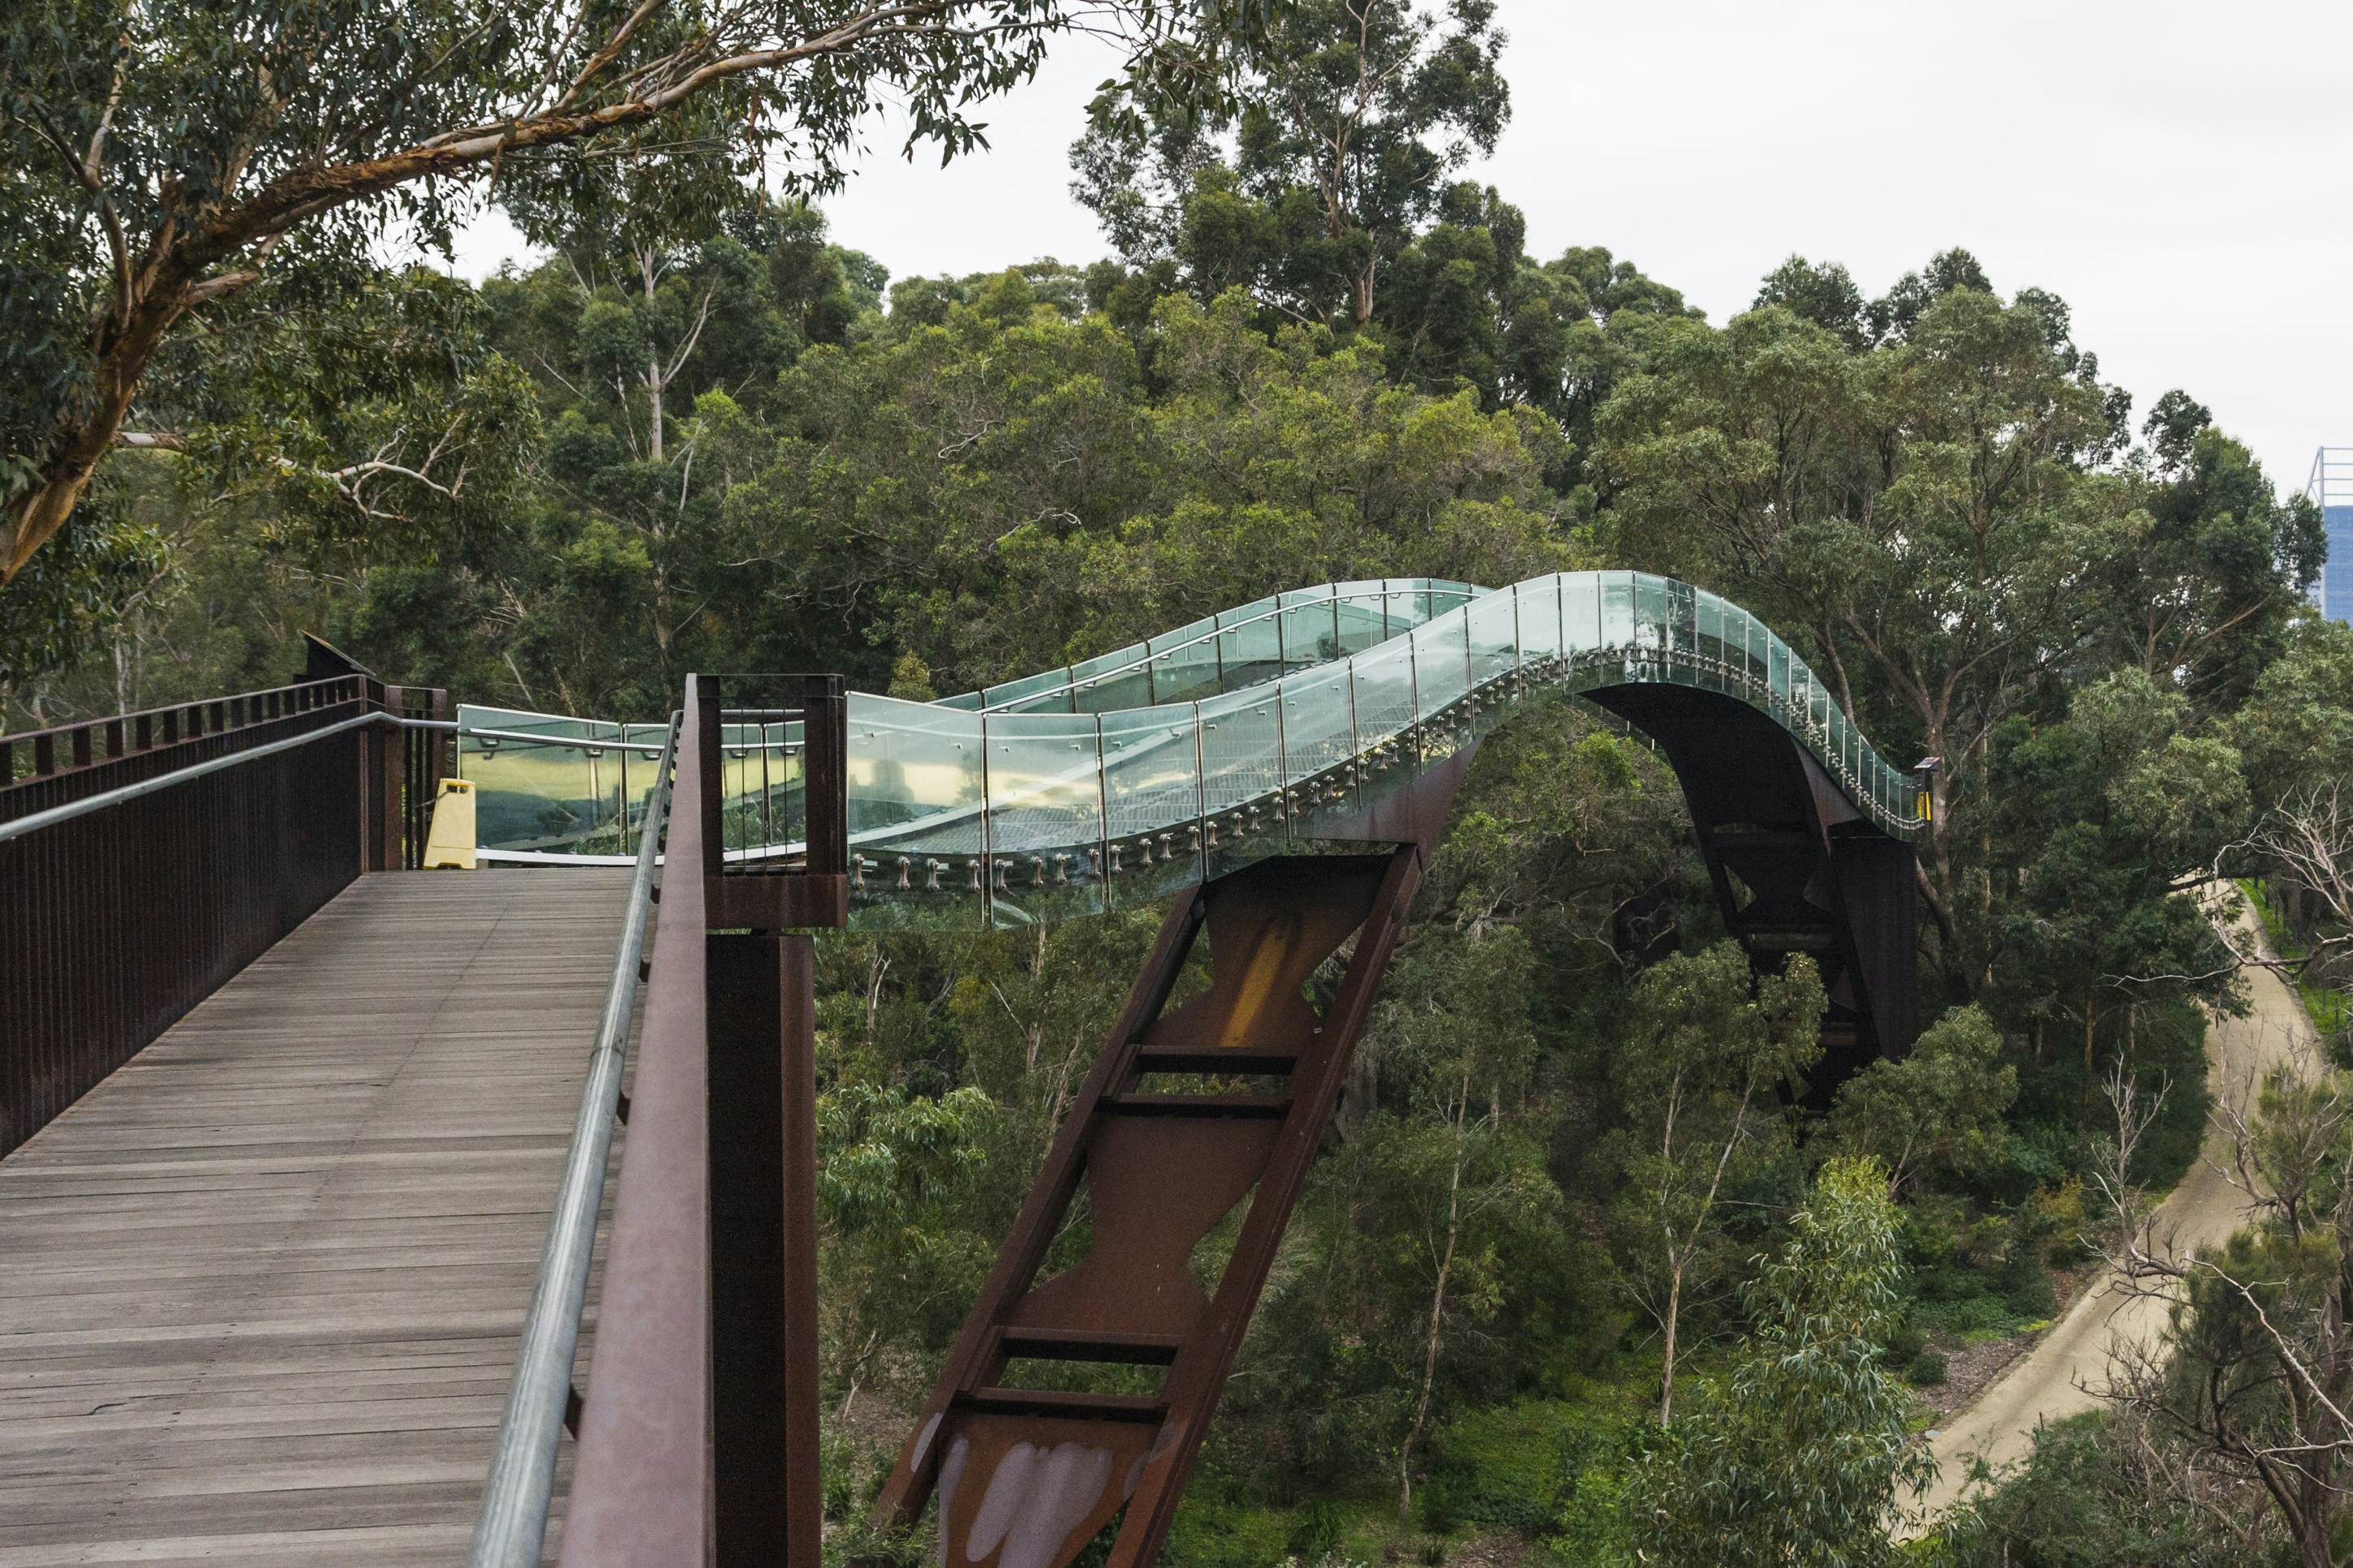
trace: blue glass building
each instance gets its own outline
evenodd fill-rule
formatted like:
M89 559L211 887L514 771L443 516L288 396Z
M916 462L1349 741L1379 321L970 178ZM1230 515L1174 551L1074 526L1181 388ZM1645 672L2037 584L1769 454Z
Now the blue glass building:
M2316 452L2307 491L2322 510L2327 546L2325 565L2312 593L2313 602L2327 618L2353 622L2353 447L2322 447Z

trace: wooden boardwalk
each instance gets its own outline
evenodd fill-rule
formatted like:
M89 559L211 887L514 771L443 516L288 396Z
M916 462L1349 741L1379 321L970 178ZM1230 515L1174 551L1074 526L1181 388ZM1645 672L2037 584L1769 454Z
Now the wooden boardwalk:
M628 872L596 870L381 874L363 879L0 1165L0 1568L72 1563L448 1564L462 1562L615 951Z

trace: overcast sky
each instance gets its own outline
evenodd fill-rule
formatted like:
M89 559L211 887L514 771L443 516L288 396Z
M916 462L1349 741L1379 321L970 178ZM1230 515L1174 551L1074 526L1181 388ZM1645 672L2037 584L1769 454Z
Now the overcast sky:
M2280 0L2108 5L2057 0L1924 5L1904 0L1659 0L1641 5L1500 0L1514 114L1495 156L1474 171L1527 214L1530 251L1544 258L1572 245L1607 246L1722 321L1751 302L1758 278L1792 252L1844 262L1871 294L1950 245L1971 248L2004 294L2031 283L2060 293L2073 307L2075 336L2135 397L2136 418L2168 386L2185 386L2289 489L2302 487L2317 444L2353 444L2353 196L2345 71L2353 55L2353 6ZM876 255L896 276L976 271L1046 256L1083 262L1104 252L1090 216L1069 197L1066 152L1111 61L1091 45L1071 45L1034 84L987 108L992 152L940 170L935 155L896 156L904 128L878 122L850 189L826 204L837 239ZM479 278L516 249L513 233L493 216L465 237L459 269Z

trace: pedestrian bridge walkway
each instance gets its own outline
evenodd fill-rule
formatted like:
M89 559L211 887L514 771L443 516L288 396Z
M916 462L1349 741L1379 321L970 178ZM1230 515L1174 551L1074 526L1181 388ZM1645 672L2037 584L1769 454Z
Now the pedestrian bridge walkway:
M630 879L626 869L364 875L0 1164L0 1568L74 1563L448 1564L464 1560L605 994Z
M1584 700L1647 733L1678 774L1723 920L1761 973L1806 953L1828 994L1815 1093L1917 1033L1913 845L1927 833L1934 759L1909 778L1886 764L1785 640L1747 612L1689 585L1627 572L1536 577L1503 592L1408 579L1295 589L1071 668L933 704L863 696L829 676L688 676L681 710L648 727L522 714L452 720L446 692L389 685L319 643L296 685L0 737L0 1568L65 1563L533 1563L820 1565L817 929L977 931L1162 906L1162 928L874 1504L882 1523L933 1530L942 1559L977 1568L1070 1568L1108 1532L1107 1568L1155 1563L1451 802L1482 736L1547 701ZM1229 1214L1239 1225L1213 1294L1187 1263ZM426 875L483 850L558 865ZM1084 1202L1090 1248L1058 1274L1049 1259ZM1179 1002L1181 974L1206 955L1210 984Z

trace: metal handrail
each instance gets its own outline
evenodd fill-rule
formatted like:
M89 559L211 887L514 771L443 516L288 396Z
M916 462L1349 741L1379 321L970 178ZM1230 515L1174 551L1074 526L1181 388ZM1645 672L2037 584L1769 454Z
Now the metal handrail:
M659 849L668 816L681 713L673 713L648 805L619 947L533 1297L528 1311L468 1561L476 1568L525 1568L541 1561L560 1436L572 1390L572 1374L626 1059Z
M466 728L451 721L432 721L438 727L452 730L465 738L544 744L575 750L601 751L615 750L642 754L656 754L663 752L668 744L585 736L564 736L483 728ZM798 749L802 742L786 741L755 742L723 742L724 750L738 752L783 750L788 752Z
M298 735L209 760L0 823L0 842L47 828L69 820L175 786L189 780L317 742L322 739L362 726L402 722L397 718L369 711Z
M1145 651L1120 665L1105 668L1080 680L1073 673L1076 664L1061 667L1066 678L1059 686L1049 686L995 705L987 700L987 687L974 694L983 699L975 710L987 715L1010 711L1012 703L1092 689L1145 668L1168 656L1210 643L1239 629L1258 625L1314 604L1350 604L1391 598L1399 593L1451 594L1454 586L1472 587L1439 579L1380 579L1384 586L1373 591L1344 595L1336 591L1327 598L1297 600L1286 605L1281 602L1285 595L1279 594L1263 601L1270 608L1229 623L1214 616L1212 628L1187 640L1155 648L1150 640L1099 657L1114 657L1138 647ZM1387 583L1421 583L1420 588L1389 589ZM1450 584L1444 590L1432 586L1441 581ZM1472 596L1484 596L1488 589Z
M195 710L228 707L286 693L302 691L346 681L366 682L375 679L361 670L214 697L199 698L36 729L0 732L0 742L20 744L46 738L55 739L70 736L75 731L95 729L110 724L131 725L142 719L153 720ZM237 726L241 729L296 717L315 709L292 709L276 715L265 715Z

